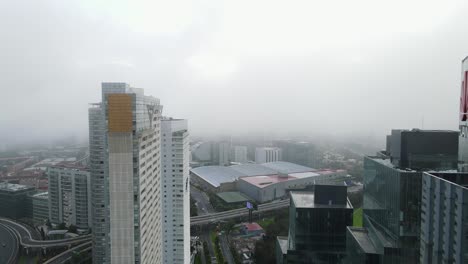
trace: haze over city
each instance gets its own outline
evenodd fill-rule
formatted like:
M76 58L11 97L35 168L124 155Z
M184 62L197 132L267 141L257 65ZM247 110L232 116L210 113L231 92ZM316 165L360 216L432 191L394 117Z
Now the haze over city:
M88 132L88 103L100 101L100 82L113 81L127 82L159 98L164 106L163 114L188 118L193 135L274 133L287 136L294 134L310 135L319 134L374 136L379 139L392 128L456 129L460 87L459 61L467 54L468 38L466 33L468 4L464 1L339 1L331 2L299 1L130 1L90 1L3 1L0 10L0 26L3 42L0 50L2 78L2 102L0 106L0 137L4 145L70 136L86 139Z
M312 0L111 0L17 0L0 2L0 78L2 89L0 104L0 264L217 264L361 264L468 263L468 19L468 0L393 0L318 1Z

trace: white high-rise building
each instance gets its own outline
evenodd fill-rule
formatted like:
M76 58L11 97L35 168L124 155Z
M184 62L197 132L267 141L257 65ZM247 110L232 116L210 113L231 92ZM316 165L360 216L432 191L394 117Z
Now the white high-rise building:
M245 146L234 146L232 149L232 151L233 161L239 163L247 163L247 147Z
M282 159L282 152L280 148L270 147L257 147L255 153L255 162L259 164L263 163L279 161Z
M162 141L162 176L163 204L163 263L172 264L186 264L190 263L190 194L189 171L189 158L190 154L189 137L187 120L179 119L166 118L161 121Z
M230 151L230 144L227 142L220 142L219 145L219 165L222 166L226 166L230 165L230 161L229 157Z
M102 83L102 103L92 104L89 113L90 166L92 195L93 263L105 264L152 263L162 263L162 227L161 218L162 212L161 190L160 123L162 108L158 99L150 96L145 96L142 89L133 88L125 83Z
M86 167L79 165L63 162L47 168L48 179L49 205L49 220L54 224L64 223L67 225L74 225L81 229L88 229L91 225L91 190L90 173Z

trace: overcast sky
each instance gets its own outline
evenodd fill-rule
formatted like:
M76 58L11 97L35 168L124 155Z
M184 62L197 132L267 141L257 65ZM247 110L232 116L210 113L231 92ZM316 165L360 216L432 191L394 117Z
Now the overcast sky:
M422 127L437 129L458 129L461 60L468 54L468 1L395 0L391 1L361 0L311 1L235 0L231 1L209 0L191 1L179 0L117 1L82 0L78 1L17 0L0 2L0 79L1 83L0 110L0 139L4 144L36 139L72 135L87 137L87 103L100 101L100 82L126 82L135 87L145 88L145 93L161 99L165 115L188 119L193 134L259 134L272 132L286 135L324 133L340 136L354 134L382 136L392 128Z

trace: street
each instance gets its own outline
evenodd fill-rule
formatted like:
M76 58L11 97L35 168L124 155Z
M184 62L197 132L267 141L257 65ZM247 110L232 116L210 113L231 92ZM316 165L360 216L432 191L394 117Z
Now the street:
M2 225L0 225L0 263L12 263L16 262L16 257L18 253L18 241L16 237L13 232L6 226Z
M224 256L225 261L229 264L233 264L235 263L231 252L227 238L225 234L221 234L219 237L220 244L221 250Z
M196 205L198 209L198 215L202 215L215 212L211 204L207 195L191 185L190 190L192 198L196 201ZM202 231L201 234L200 239L203 244L204 240L208 245L208 250L212 259L215 258L215 254L213 246L210 239L210 232L209 228L205 227L202 227ZM205 259L203 255L202 259L203 264L207 263L203 262Z

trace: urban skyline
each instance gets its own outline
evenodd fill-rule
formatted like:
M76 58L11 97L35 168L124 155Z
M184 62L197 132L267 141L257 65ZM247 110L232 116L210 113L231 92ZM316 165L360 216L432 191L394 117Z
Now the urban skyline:
M427 264L468 264L468 34L468 2L460 0L352 1L202 0L198 1L124 0L37 1L17 0L0 5L0 27L4 41L0 52L3 90L0 113L0 263L73 264Z
M190 140L187 120L163 117L163 107L158 98L145 95L144 90L125 83L102 83L102 102L89 104L89 155L59 154L62 158L40 160L31 156L7 158L6 177L29 171L36 172L44 170L48 180L48 193L35 192L35 188L16 184L2 183L4 200L0 204L13 214L5 215L11 219L30 218L41 231L41 237L51 239L71 233L78 235L71 241L92 245L89 249L94 263L189 263L193 261L206 262L207 258L216 263L242 261L262 263L259 241L247 254L242 246L249 237L266 237L260 220L253 222L253 212L266 210L265 216L289 206L289 226L279 231L280 236L272 238L277 263L308 263L317 261L327 263L435 263L453 261L460 264L467 259L463 253L468 243L462 235L468 228L464 226L467 173L463 154L465 150L465 97L467 93L466 78L462 78L460 109L460 131L409 129L393 129L386 139L385 149L374 155L365 155L362 164L327 151L322 153L324 160L342 160L363 168L362 175L351 175L345 169L333 168L333 163L317 164L315 145L302 141L272 140L269 146L262 146L265 142L234 144L226 140L207 142ZM354 186L361 190L362 200L358 203L349 191ZM0 217L0 227L14 228L10 219ZM237 240L241 248L236 253L230 240ZM44 247L47 240L37 240L31 236L30 240ZM226 221L233 221L234 233L226 227ZM16 199L18 209L6 204ZM358 225L356 212L360 210L362 214ZM195 218L192 197L195 202ZM327 229L335 231L318 232ZM440 236L444 242L438 243Z

